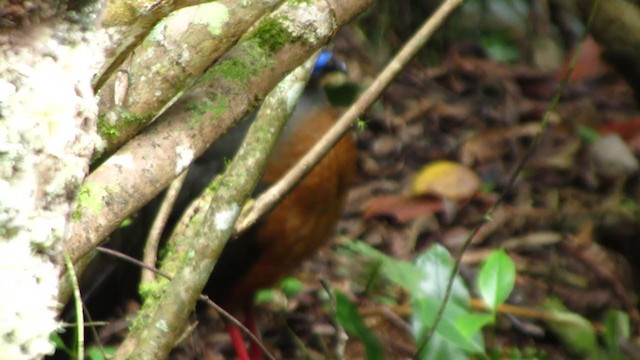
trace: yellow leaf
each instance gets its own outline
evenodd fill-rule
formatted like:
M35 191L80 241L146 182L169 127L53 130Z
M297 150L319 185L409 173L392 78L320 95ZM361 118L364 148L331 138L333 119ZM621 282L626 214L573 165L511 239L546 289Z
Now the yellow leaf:
M441 160L431 163L422 168L417 174L412 183L412 195L433 195L442 197L457 201L470 199L478 190L481 182L478 176L470 169L464 166L454 162Z

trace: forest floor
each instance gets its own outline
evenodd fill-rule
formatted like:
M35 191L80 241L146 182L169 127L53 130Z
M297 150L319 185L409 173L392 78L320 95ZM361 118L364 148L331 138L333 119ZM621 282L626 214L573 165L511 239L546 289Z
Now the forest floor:
M366 262L343 248L346 240L359 240L395 258L410 261L435 243L443 244L455 257L466 237L479 225L480 229L462 258L461 276L468 281L472 298L477 298L472 281L480 264L495 249L503 248L516 264L517 274L515 288L493 326L484 332L487 349L535 348L547 358L580 358L545 319L544 309L550 298L559 299L566 308L588 319L597 333L602 331L606 311L616 309L629 315L633 333L638 333L640 318L636 306L637 273L640 265L640 224L638 168L636 157L640 152L640 119L631 88L598 58L596 43L588 42L557 107L551 108L552 99L558 92L563 71L540 71L520 65L501 64L463 46L450 51L442 65L428 68L416 62L403 71L364 118L367 126L354 131L359 149L357 182L350 192L347 208L332 242L297 272L302 286L294 297L286 297L277 291L269 293L270 299L258 306L258 320L266 346L279 358L334 358L335 350L342 342L325 287L342 290L356 305L365 322L382 343L388 359L410 359L415 349L411 333L410 297L403 289L388 283L371 287ZM480 179L477 190L470 195L452 193L453 200L437 195L417 195L411 192L411 184L424 166L441 160L452 161L473 171L450 175L447 180L466 185ZM220 320L198 319L202 325L172 353L172 359L220 359L233 353ZM364 85L373 74L365 52L347 38L338 39L335 52L348 63L354 81ZM344 359L365 358L363 344L353 337L344 343ZM509 180L541 130L539 141L510 188ZM504 193L504 201L492 215L492 222L482 223L487 211ZM549 109L547 126L543 127L542 118Z
M259 307L259 322L266 342L278 358L330 358L339 342L331 302L319 280L350 295L372 332L382 341L387 359L409 359L415 350L411 334L409 297L403 290L389 286L365 290L366 266L341 248L345 239L358 239L396 258L410 260L434 243L441 243L454 255L475 226L482 226L463 256L461 273L465 279L473 279L479 265L493 249L504 248L516 264L517 271L516 286L507 303L522 311L500 313L496 326L488 333L487 347L539 349L547 358L572 358L577 355L544 323L544 302L556 297L568 309L592 321L594 328L601 331L605 313L612 308L628 313L635 333L640 325L634 280L640 265L640 224L638 168L634 156L640 154L640 117L630 87L598 58L597 45L589 40L558 105L549 112L547 126L543 128L542 119L559 89L563 70L542 72L524 66L499 64L462 47L451 52L441 66L427 68L415 62L396 79L365 117L366 127L355 132L359 149L358 176L335 239L298 273L304 287L294 298L277 297ZM422 167L439 160L453 161L471 169L482 182L477 194L452 204L437 196L411 196L411 183ZM222 326L214 324L197 328L200 358L214 359L221 346L230 349ZM357 45L342 38L336 46L336 53L346 60L356 81L362 81L367 71ZM365 358L363 345L354 338L346 343L344 359ZM507 184L539 131L543 134L510 189ZM490 223L481 224L485 214L506 188L504 203L495 210ZM194 349L187 344L173 355L175 359L190 358ZM446 180L466 183L465 173Z

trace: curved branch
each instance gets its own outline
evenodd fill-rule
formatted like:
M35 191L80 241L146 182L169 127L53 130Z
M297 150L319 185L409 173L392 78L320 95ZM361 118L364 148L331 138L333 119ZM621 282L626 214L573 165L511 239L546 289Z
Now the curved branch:
M131 56L104 85L100 91L98 128L101 136L107 144L104 153L111 153L143 129L161 113L171 102L174 98L199 76L209 66L235 43L255 21L273 9L278 2L255 2L250 6L241 7L236 0L223 0L180 9L159 22Z
M295 86L307 79L313 66L314 61L308 61L305 65L288 76L271 92L250 128L236 156L220 179L219 185L215 191L205 191L204 195L194 204L195 211L187 212L171 239L172 245L167 246L170 250L162 264L160 270L169 274L174 274L172 282L158 281L159 286L165 285L145 300L135 327L120 347L116 358L164 358L181 334L189 314L206 283L217 259L233 229L233 225L243 204L253 190L261 176L268 154L291 111L290 99L305 86ZM162 323L161 330L155 325Z
M452 12L461 4L463 0L448 0L423 26L404 46L400 51L389 63L377 77L371 85L341 117L331 129L323 137L291 170L257 199L250 210L239 219L235 227L235 234L243 232L253 224L265 213L272 209L278 202L282 198L324 157L347 132L352 125L365 110L376 100L395 77L414 56L440 26L448 16Z
M216 139L239 119L247 115L257 103L283 76L301 63L330 39L340 26L366 8L372 0L359 0L359 7L354 6L355 1L347 1L331 6L322 0L313 5L288 3L266 17L239 43L203 75L191 91L165 114L161 120L130 141L85 179L66 247L73 261L76 262L94 248L125 219L153 198ZM338 6L348 2L350 6Z
M156 23L173 11L185 7L202 3L207 0L112 0L107 2L104 16L100 20L100 26L106 28L110 41L107 60L102 65L94 78L93 85L95 91L100 90L105 81L109 78L146 36Z

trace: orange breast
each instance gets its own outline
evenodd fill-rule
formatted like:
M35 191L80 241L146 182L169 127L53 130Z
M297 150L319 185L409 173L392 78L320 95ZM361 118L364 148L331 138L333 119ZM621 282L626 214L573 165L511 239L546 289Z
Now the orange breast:
M342 211L347 191L355 171L355 147L351 135L346 135L326 156L292 191L289 195L252 229L238 239L231 241L223 251L206 288L210 296L221 305L230 308L250 302L255 291L272 285L281 278L289 273L305 259L315 252L331 235ZM325 109L315 113L303 120L293 129L286 134L286 139L279 141L268 163L263 182L269 184L275 182L332 126L338 113L335 109Z

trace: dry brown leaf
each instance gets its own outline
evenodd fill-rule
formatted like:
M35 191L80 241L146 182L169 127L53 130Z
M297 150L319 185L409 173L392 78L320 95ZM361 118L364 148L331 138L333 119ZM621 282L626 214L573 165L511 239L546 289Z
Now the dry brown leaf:
M438 199L428 198L409 198L399 195L382 195L373 198L366 206L362 217L369 218L379 216L388 216L401 223L404 223L423 215L430 213L435 213L443 210L444 206L442 201Z
M472 136L464 142L460 150L460 158L463 164L468 165L485 162L491 159L498 159L509 150L509 143L521 137L529 137L535 135L540 129L539 123L530 123L517 126L502 128L493 128L484 130Z

